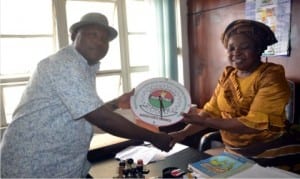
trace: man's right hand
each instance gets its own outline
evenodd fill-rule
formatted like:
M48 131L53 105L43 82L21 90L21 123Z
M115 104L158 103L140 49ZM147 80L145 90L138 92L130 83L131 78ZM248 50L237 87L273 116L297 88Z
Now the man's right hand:
M171 150L173 146L174 146L172 142L173 138L169 135L165 133L161 132L159 133L158 133L153 137L152 141L150 141L154 146L162 150L167 152Z
M172 136L173 140L172 139L171 145L174 145L179 142L183 141L186 137L183 132L179 131L175 131L177 132L172 132L168 134L171 136Z

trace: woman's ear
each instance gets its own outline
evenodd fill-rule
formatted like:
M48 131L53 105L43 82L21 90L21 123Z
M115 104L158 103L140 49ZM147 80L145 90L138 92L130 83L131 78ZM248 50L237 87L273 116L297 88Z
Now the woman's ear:
M263 52L261 48L258 48L256 51L256 53L260 56L261 56Z
M264 51L262 47L257 46L255 50L257 55L261 56Z

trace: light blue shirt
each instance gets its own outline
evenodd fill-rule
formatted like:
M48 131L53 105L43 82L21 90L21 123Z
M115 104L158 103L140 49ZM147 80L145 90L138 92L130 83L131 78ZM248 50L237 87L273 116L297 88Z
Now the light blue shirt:
M47 178L54 177L58 178L75 177L84 177L87 175L90 165L86 158L92 135L92 127L86 120L81 117L101 106L104 102L97 96L95 81L96 73L99 68L99 64L91 66L87 64L87 62L71 45L61 50L55 54L43 60L38 64L37 68L30 81L13 116L13 120L2 139L1 148L1 173L2 177L43 177Z

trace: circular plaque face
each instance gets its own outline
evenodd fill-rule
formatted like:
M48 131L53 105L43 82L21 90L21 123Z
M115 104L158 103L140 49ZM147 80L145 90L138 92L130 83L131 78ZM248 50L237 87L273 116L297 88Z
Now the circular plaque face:
M181 112L188 112L191 106L191 99L189 94L185 87L176 81L165 78L153 78L143 82L137 86L135 90L135 94L131 98L131 108L134 113L138 118L147 123L157 126L165 126L170 125L176 123L182 119Z

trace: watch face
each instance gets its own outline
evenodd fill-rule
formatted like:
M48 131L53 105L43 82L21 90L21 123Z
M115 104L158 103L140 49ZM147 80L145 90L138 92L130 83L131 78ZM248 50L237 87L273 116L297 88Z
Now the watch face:
M131 97L131 108L135 115L140 119L147 123L157 126L165 126L170 125L176 123L182 119L181 113L189 111L191 105L191 101L190 96L187 90L179 83L175 81L165 78L153 78L143 82L136 87L134 96Z

